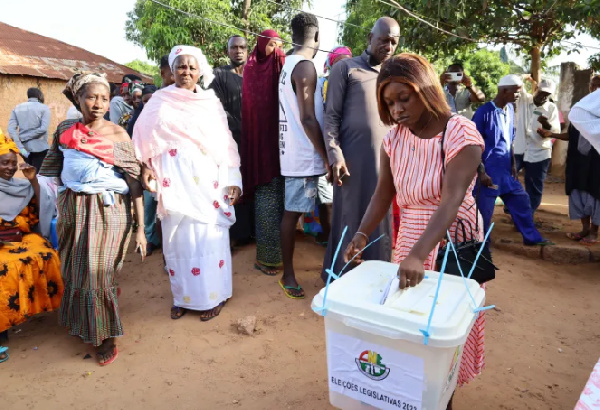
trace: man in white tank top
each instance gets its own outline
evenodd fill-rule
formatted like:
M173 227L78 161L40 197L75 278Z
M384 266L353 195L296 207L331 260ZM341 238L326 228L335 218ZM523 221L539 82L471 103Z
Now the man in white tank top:
M312 60L316 54L319 43L319 34L318 21L313 14L301 13L292 18L292 39L296 45L292 54L287 56L280 77L279 90L280 112L280 160L281 172L285 179L285 211L281 225L281 239L284 270L283 276L279 283L286 295L291 298L304 298L304 292L296 280L293 265L293 257L295 245L296 223L301 215L314 210L319 176L329 174L329 168L323 135L315 113L315 99L320 100L316 95L317 73Z

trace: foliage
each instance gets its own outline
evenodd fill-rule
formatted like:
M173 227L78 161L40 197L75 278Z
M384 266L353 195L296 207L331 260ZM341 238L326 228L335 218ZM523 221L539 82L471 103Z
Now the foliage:
M244 35L243 31L216 24L216 22L249 30L258 34L268 28L274 29L285 39L289 39L290 27L289 23L296 12L289 8L302 9L303 0L278 0L274 2L266 0L252 0L247 21L243 17L244 0L160 0L165 4L188 13L208 19L213 22L206 21L165 7L147 0L138 0L132 11L128 13L128 19L126 23L126 35L127 39L145 48L149 58L158 61L162 55L168 54L174 45L183 44L199 46L207 56L210 63L220 65L227 63L226 50L228 38L233 35ZM250 47L254 47L255 35L249 34Z
M481 43L496 44L511 44L517 47L517 52L530 57L533 69L540 67L542 61L573 47L563 42L572 39L578 34L583 32L599 36L600 18L600 0L558 0L550 1L528 0L459 0L455 1L407 0L401 2L402 6L425 19L434 25L460 36L476 40ZM402 35L401 44L403 48L436 57L453 54L457 50L466 51L475 49L476 44L469 40L448 35L423 23L391 4L395 0L346 0L347 21L362 27L358 28L346 24L342 31L342 41L354 49L362 51L366 45L366 37L377 17L388 15L395 18L400 22ZM540 76L538 71L534 76Z
M141 61L142 60L134 60L124 65L134 70L147 75L152 76L154 80L154 84L160 85L162 80L160 76L160 70L157 64L153 64Z
M447 56L437 59L433 64L439 74L443 73L451 63L458 62L462 64L467 74L473 81L485 94L487 100L493 99L497 92L497 84L500 78L504 76L510 72L510 65L502 61L500 52L482 48L474 52L470 51L466 52L458 52L451 56Z
M588 60L590 67L594 72L599 72L600 70L600 54L594 54L596 55L592 55Z

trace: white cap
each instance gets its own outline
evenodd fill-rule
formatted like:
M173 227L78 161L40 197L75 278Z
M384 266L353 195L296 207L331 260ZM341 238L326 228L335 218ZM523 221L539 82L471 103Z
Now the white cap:
M552 80L548 79L542 79L539 84L538 89L538 91L542 92L546 92L550 94L554 94L556 90L556 86L554 82Z
M510 74L501 78L498 84L498 87L513 86L523 86L523 82L520 76L514 74Z

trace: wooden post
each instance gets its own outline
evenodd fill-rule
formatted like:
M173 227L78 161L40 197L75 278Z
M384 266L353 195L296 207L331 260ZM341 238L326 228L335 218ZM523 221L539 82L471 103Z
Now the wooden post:
M248 18L249 13L251 5L251 0L244 0L243 6L242 17L243 21L244 21L246 30L249 30L250 26L250 24ZM244 33L246 38L248 37L248 33L246 32Z
M531 53L531 74L533 79L539 84L541 77L541 49L539 45L537 45L532 48Z

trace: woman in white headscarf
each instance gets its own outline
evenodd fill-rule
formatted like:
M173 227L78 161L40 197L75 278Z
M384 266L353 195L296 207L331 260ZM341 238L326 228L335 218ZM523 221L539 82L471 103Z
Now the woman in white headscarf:
M170 318L178 319L189 310L201 311L201 320L206 321L218 316L222 307L232 295L232 269L229 239L229 228L235 221L234 206L241 194L240 160L237 147L229 130L225 111L215 93L199 86L198 81L201 76L204 87L208 87L213 78L212 70L200 49L188 46L174 46L168 58L176 83L157 91L142 112L134 127L133 140L138 158L143 164L143 180L148 190L157 193L158 215L162 220L163 250L174 300Z

